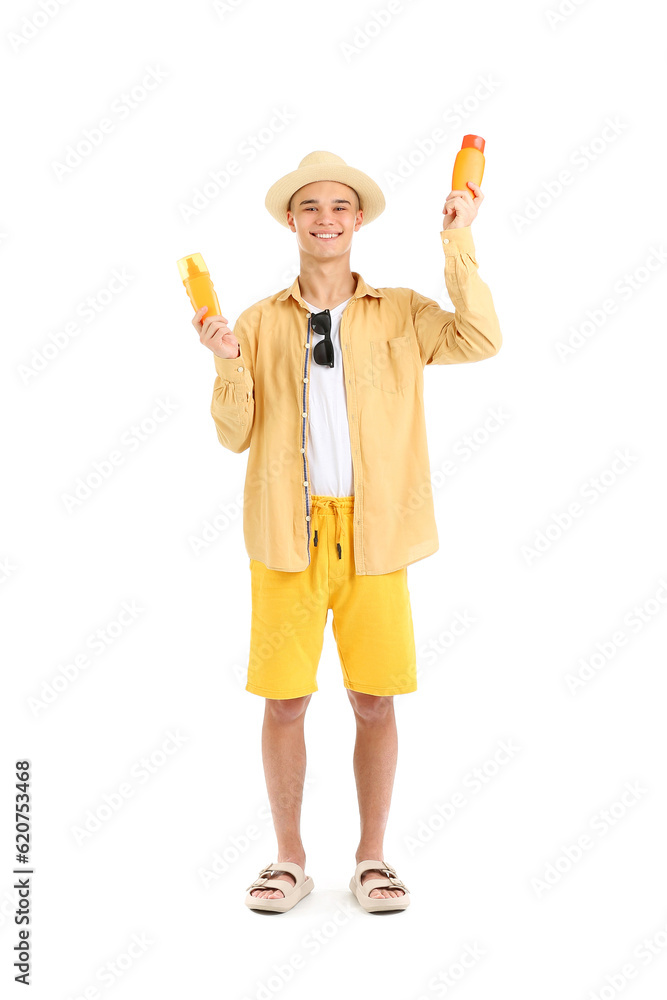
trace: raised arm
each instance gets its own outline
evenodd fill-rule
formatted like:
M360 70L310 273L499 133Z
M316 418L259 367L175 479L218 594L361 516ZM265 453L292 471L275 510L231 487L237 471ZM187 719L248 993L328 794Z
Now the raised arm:
M411 309L423 365L475 362L497 354L502 344L502 335L490 291L485 282L479 277L471 226L483 198L481 188L469 181L475 195L474 201L469 192L452 191L448 197L443 210L443 228L440 234L445 257L445 279L448 293L456 311L443 310L436 301L415 291L411 294Z

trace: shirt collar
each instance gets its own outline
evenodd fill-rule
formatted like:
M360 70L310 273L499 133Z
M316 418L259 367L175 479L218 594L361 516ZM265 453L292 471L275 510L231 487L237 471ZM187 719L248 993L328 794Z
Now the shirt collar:
M367 295L378 297L384 297L382 292L366 283L363 278L358 272L352 271L351 273L357 280L356 290L351 297L352 300ZM277 301L282 301L286 300L291 296L298 302L305 304L301 294L298 274L292 285L281 292L277 297Z

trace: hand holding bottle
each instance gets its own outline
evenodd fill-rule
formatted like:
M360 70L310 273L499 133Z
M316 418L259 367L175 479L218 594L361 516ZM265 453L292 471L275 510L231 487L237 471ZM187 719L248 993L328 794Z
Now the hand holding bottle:
M217 357L232 359L240 356L240 345L229 326L226 317L219 315L206 316L208 306L202 306L194 315L192 322L200 337L200 342L214 353Z
M192 323L200 337L200 342L207 347L218 357L232 359L240 356L240 345L228 325L227 318L220 314L217 296L209 273L201 254L195 253L182 258L177 261L179 272L191 303L196 311Z
M470 225L477 215L478 209L484 197L480 187L470 180L465 191L461 190L452 190L447 197L443 210L443 217L442 229L461 228ZM469 199L464 197L465 193L469 195Z
M443 230L469 226L476 216L483 197L480 187L485 167L485 139L474 134L468 134L463 137L462 145L455 159L452 177L452 190L446 200L443 210Z

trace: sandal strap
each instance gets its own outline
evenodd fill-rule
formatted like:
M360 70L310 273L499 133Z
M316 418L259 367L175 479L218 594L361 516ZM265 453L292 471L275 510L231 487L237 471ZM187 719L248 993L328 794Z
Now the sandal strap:
M396 876L390 876L387 876L388 880L391 884L393 886L404 888L406 892L409 891L402 880Z
M363 873L368 870L384 870L387 866L385 861L378 859L368 859L358 863L355 873L359 879Z
M403 881L398 877L394 868L388 863L384 861L380 861L369 860L361 863L362 867L358 874L359 881L362 889L368 892L375 888L402 888L406 894L410 891ZM381 871L385 877L383 878L373 878L361 883L361 878L366 870L374 870Z
M361 885L362 890L369 894L374 888L401 888L405 893L409 893L410 891L403 881L397 878L391 877L385 878L373 878L365 880Z
M296 889L296 886L290 884L283 880L276 878L265 879L265 880L253 883L247 887L247 890L258 888L265 889L278 889L283 892L283 895L286 896Z
M296 888L305 880L303 870L298 864L291 862L272 862L264 866L255 880L247 887L247 891L254 888L279 888L286 895L292 890ZM294 885L282 879L270 878L273 872L279 873L283 872L292 875L295 880Z

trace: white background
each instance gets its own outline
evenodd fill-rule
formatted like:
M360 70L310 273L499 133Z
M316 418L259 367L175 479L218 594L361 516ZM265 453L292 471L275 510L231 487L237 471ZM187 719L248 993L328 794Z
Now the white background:
M14 761L32 760L33 997L327 997L372 995L396 998L659 998L667 981L664 674L667 589L664 438L664 43L653 4L606 2L551 3L308 3L240 0L233 4L48 1L4 4L1 218L3 495L1 608L3 620L0 976L13 979ZM307 713L308 775L302 830L315 891L289 914L267 919L243 906L245 887L275 854L260 752L263 700L244 691L250 624L250 579L242 532L241 500L247 457L220 448L209 409L215 372L212 357L198 342L175 261L189 252L203 253L227 318L291 283L299 268L295 239L264 208L265 191L312 149L331 150L377 179L387 198L386 212L355 235L350 265L375 286L410 286L449 307L439 232L455 154L469 131L486 138L485 200L472 228L481 276L491 288L504 339L499 355L481 364L427 368L426 400L432 472L453 461L458 472L433 489L441 549L408 569L420 669L418 692L396 700L400 754L384 854L413 892L410 909L383 919L364 914L348 890L359 832L352 764L354 725L328 620L316 694ZM243 168L188 221L182 209L232 159ZM64 499L116 449L124 460L70 511ZM113 127L75 163L71 151L106 117ZM452 643L447 630L458 611L476 621ZM197 553L192 543L217 518L217 534ZM438 813L459 791L466 800L445 822ZM266 133L276 108L291 118L281 132ZM517 748L507 763L493 764L501 740ZM99 654L88 643L99 628L111 639ZM506 414L500 430L484 430L489 411ZM203 883L217 856L227 858L227 870ZM115 627L124 603L136 608L131 624ZM566 682L595 657L575 693ZM478 444L469 461L460 454L464 434ZM128 437L144 421L144 440L132 451ZM166 420L149 421L160 401L170 402ZM114 271L126 274L126 286L109 295ZM90 296L99 310L91 322L80 310ZM264 140L252 159L242 152L260 133ZM476 792L468 776L478 766L486 779ZM457 963L468 948L479 956L467 968ZM581 514L568 525L563 514L578 501ZM580 346L558 355L577 329ZM65 670L86 653L88 666Z

